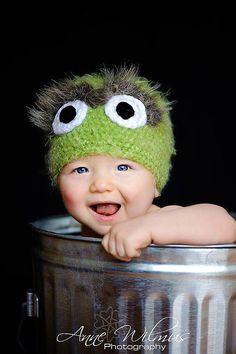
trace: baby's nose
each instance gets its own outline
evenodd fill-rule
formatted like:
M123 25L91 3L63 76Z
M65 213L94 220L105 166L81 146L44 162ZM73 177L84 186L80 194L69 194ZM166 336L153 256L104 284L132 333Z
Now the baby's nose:
M95 193L93 192L98 192L100 193L108 191L112 191L113 189L113 184L111 180L112 179L107 176L96 176L98 177L94 177L91 183L90 188L90 192Z

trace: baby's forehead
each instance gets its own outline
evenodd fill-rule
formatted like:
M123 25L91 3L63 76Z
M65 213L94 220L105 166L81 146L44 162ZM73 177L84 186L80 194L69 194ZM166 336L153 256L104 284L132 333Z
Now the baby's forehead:
M104 154L105 155L99 154L97 155L92 155L84 156L73 161L72 163L79 163L83 162L96 163L121 163L119 162L127 163L131 163L139 165L138 164L138 163L132 160L129 160L129 159L117 156L108 155Z

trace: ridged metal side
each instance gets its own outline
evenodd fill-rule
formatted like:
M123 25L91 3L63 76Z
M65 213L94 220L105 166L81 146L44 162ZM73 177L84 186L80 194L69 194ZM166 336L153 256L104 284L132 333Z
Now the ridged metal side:
M142 253L142 257L129 263L117 261L105 253L99 240L63 234L52 232L53 219L49 219L35 225L33 234L34 252L35 287L39 302L39 332L40 354L83 354L94 353L98 354L115 353L128 354L132 352L154 354L160 353L171 354L236 354L236 250L235 245L225 245L221 247L160 247L150 246ZM69 230L73 226L68 218L61 218L59 224L63 226L63 219ZM97 347L98 339L99 334L101 343ZM49 232L47 229L50 220Z

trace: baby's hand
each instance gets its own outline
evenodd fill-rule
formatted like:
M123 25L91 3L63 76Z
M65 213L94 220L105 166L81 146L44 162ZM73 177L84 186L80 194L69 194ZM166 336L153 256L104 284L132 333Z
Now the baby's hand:
M103 237L102 244L106 251L115 257L120 260L126 261L130 261L132 258L139 257L141 253L141 250L151 244L151 232L150 232L144 216L131 219L112 226L108 233Z

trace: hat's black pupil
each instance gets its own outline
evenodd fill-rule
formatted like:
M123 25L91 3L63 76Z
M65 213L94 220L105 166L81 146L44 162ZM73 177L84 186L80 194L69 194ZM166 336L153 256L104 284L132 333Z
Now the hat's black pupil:
M117 114L122 118L126 120L133 116L135 112L132 106L126 102L121 102L117 105L116 110Z
M65 123L65 124L70 122L75 118L76 114L76 109L72 106L68 106L64 108L63 108L60 113L60 122Z

